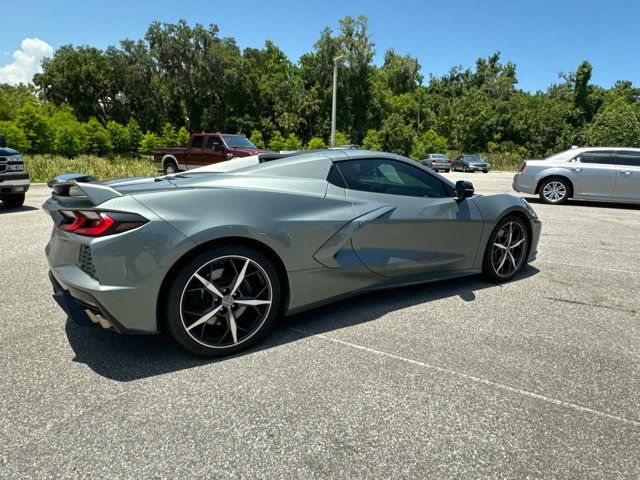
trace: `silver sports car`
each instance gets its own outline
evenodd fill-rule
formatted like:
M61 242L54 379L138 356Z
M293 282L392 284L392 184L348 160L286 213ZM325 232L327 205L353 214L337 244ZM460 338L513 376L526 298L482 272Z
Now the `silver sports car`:
M96 323L119 332L156 333L166 329L183 347L203 355L225 355L245 348L263 338L277 317L297 313L356 293L483 273L493 281L507 281L535 257L541 224L532 208L521 198L509 195L478 196L469 182L452 183L417 162L392 154L358 150L329 150L287 155L260 154L170 176L97 182L90 177L75 174L58 177L50 183L54 192L44 205L55 223L46 251L56 300L70 317L81 323Z

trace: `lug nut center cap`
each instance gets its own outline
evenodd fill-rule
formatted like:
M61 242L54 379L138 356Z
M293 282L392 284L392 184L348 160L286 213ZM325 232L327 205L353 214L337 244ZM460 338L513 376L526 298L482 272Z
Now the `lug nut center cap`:
M221 302L223 306L228 308L229 307L234 303L234 298L230 296L226 296L224 297L223 297Z

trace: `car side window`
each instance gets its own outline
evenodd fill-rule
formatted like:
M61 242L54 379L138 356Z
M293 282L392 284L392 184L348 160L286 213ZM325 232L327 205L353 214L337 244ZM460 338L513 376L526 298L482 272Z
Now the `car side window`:
M328 182L336 186L343 188L348 188L342 175L335 164L333 164L330 169L327 179Z
M204 137L202 136L194 136L192 139L191 148L202 148L203 144L203 141Z
M576 159L578 162L586 164L600 164L611 165L615 164L615 161L613 152L598 151L596 152L585 152L579 155Z
M434 176L418 168L400 161L383 159L364 159L341 162L337 164L340 172L344 178L348 189L377 193L407 196L440 198L451 196L444 183Z
M619 165L629 166L640 167L640 152L622 151L617 152L617 159L616 163Z
M209 149L213 149L217 146L222 144L220 137L216 136L210 136L207 141L207 145L206 148Z

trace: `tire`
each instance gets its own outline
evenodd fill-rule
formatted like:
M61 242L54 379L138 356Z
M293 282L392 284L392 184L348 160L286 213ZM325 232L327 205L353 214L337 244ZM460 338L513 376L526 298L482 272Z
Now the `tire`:
M483 275L488 279L496 283L506 282L512 279L517 273L521 271L526 262L529 250L530 236L523 220L517 216L511 215L502 219L492 231L486 248L483 260Z
M167 175L171 175L177 173L179 171L176 163L172 160L165 161L164 172Z
M488 170L483 170L483 173L486 173L484 174L488 173Z
M24 204L25 200L25 193L19 194L5 194L0 197L0 199L4 205L8 208L16 208L20 207Z
M539 196L542 202L548 204L562 204L566 203L571 194L571 187L567 180L559 177L551 177L542 181L539 188Z
M280 311L282 292L277 272L271 261L263 254L249 247L228 245L214 248L194 257L179 271L172 281L164 306L167 331L181 346L194 353L205 356L218 357L235 353L254 345L266 335ZM247 276L236 287L236 281L245 268ZM197 279L196 274L207 282L209 286ZM251 304L240 305L242 302L255 302ZM214 290L223 295L214 294ZM235 295L231 295L236 288Z
M450 169L448 169L444 170L445 173L449 173L450 171Z

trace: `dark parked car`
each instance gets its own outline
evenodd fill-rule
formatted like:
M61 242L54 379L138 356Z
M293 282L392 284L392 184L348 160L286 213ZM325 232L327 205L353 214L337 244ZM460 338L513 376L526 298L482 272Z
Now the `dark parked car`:
M436 171L440 171L449 172L451 168L451 161L446 155L440 154L430 154L419 162L423 164L423 165Z
M473 172L477 171L481 171L484 173L488 173L491 167L489 163L488 163L478 155L460 155L452 162L451 167L453 171Z
M266 151L260 149L244 136L219 133L203 133L201 134L191 134L189 142L186 148L158 148L154 150L153 155L154 160L166 174L170 174L228 160L232 158L250 156Z
M29 175L25 169L23 159L21 155L17 150L7 147L4 136L0 135L0 200L6 207L13 208L22 206L25 200L25 194L29 187Z

